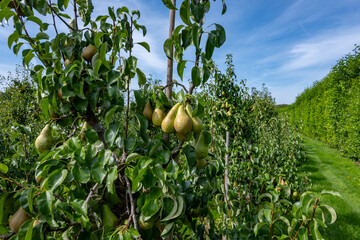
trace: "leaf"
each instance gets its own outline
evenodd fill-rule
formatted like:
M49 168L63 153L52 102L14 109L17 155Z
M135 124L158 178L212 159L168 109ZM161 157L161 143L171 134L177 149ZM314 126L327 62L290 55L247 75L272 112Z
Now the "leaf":
M138 77L138 85L141 86L145 84L146 84L146 75L138 68L136 68L136 72Z
M226 13L227 9L227 7L225 1L226 0L222 0L222 4L223 6L222 11L222 15Z
M162 0L163 4L168 8L171 10L177 10L177 9L173 4L171 0Z
M273 198L271 194L269 193L264 193L260 195L258 199L259 202L261 202L263 198L264 198L268 197L270 200L271 202Z
M87 183L90 179L90 174L91 172L88 166L81 166L78 164L77 164L72 168L71 172L74 177L74 179L81 183Z
M222 46L226 40L226 35L225 30L221 25L217 24L215 24L216 28L216 36L217 42L216 47L218 47L218 48Z
M170 213L164 218L160 220L162 221L166 221L171 220L176 213L177 213L178 207L178 203L177 199L176 199L173 197L171 197L171 198L173 202L173 207Z
M264 222L260 222L256 224L254 228L255 238L257 236L259 229L260 229L265 226L268 226L268 223Z
M213 54L215 46L216 37L211 31L208 35L208 37L205 48L205 55L206 59L210 60Z
M149 52L150 52L150 47L148 43L144 42L139 42L135 43L138 44L142 46Z
M115 106L113 107L106 113L104 121L105 121L107 127L108 129L109 125L113 119L113 115L115 114L116 110L118 110L119 106Z
M205 13L205 4L204 4L199 1L191 1L190 6L191 13L194 17L196 22L199 23L201 22L204 17Z
M321 195L326 195L337 196L341 198L343 198L340 193L332 191L328 191L324 190L321 192Z
M180 16L183 22L188 25L191 25L190 16L189 4L189 0L185 0L181 5L180 10Z
M181 80L183 80L183 75L185 67L187 61L185 60L182 61L177 64L177 72Z
M68 173L69 172L65 169L57 169L51 173L48 178L46 178L42 184L41 183L43 189L52 191L56 189L59 185L60 186L65 179Z
M191 74L191 79L195 86L199 86L201 83L201 72L198 66L194 66L192 69Z
M109 146L109 147L113 146L115 140L120 128L121 127L114 124L113 124L109 126L110 127L106 129L105 134L105 139Z
M170 232L172 228L175 223L176 222L172 222L168 224L167 224L161 234L162 237L166 237Z
M145 202L142 208L141 207L141 212L145 217L149 217L155 215L159 210L161 206L160 207L159 199L155 199L146 198Z
M171 52L172 50L173 39L172 38L168 38L170 39L165 40L163 47L165 53L167 57L171 60L173 59Z
M179 167L179 165L173 160L172 159L166 168L166 170L167 176L168 176L173 179L177 179Z
M118 175L117 169L116 167L112 167L109 172L108 175L106 183L108 191L113 194L114 192L115 194L114 181L117 179Z
M196 162L196 153L194 147L189 145L186 145L183 149L183 151L187 159L188 164L190 169L194 166L195 166Z
M330 218L329 224L333 224L337 219L337 214L335 210L331 206L327 205L320 205L322 206L318 206L322 211L322 216L323 222L326 222L326 220L329 216Z

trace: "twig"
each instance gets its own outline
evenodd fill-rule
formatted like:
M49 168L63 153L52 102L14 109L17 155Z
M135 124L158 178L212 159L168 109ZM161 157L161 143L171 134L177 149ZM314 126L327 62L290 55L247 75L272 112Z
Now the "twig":
M135 206L133 196L131 192L131 189L130 182L127 176L126 175L124 176L128 190L130 201L130 205L131 209L130 216L131 216L133 221L134 227L139 233L139 227L136 219L135 212Z
M272 240L274 236L273 235L272 224L273 226L273 218L275 206L275 203L273 203L271 217L270 230L271 238Z
M86 201L85 201L89 207L90 198L91 199L97 190L97 189L99 186L99 185L97 182L90 190L90 192L86 199Z
M159 88L159 90L163 91L163 90L168 88L170 86L174 84L178 85L179 86L183 87L183 88L188 95L189 92L185 86L182 84L174 81L168 84L163 87Z
M60 15L56 12L50 4L47 5L50 7L51 11L55 13L55 14L67 27L73 31L75 31L75 29L68 24Z
M293 240L295 240L297 235L298 235L299 232L301 228L306 221L308 219L304 219L299 228L295 235L292 239Z
M309 223L308 224L307 233L309 238L310 232L310 226L314 218L316 209L317 207L318 201L319 203L319 199L318 197L315 201L315 203L313 209L312 217Z
M76 0L74 0L74 8L75 22L75 29L77 32L78 28L77 13L77 11Z
M11 237L17 233L13 232L8 235L4 235L6 234L3 235L0 235L0 239L6 240L11 238Z
M66 200L57 194L53 193L53 196L60 200L60 201L65 202L66 202Z
M0 174L0 177L4 179L4 180L14 184L24 189L26 189L26 187L18 183L11 179L7 178Z
M72 124L73 132L68 136L67 137L68 139L74 136L78 128L76 124L76 122L80 119L82 119L82 117L79 117L75 118L75 119Z
M64 116L59 116L61 117L51 119L50 122L54 122L65 118L73 117L75 115L62 115Z
M50 228L46 231L52 232L56 232L59 231L63 232L67 230L69 227L79 225L81 224L77 222L72 222L67 224L65 225L67 226L60 228L62 227Z

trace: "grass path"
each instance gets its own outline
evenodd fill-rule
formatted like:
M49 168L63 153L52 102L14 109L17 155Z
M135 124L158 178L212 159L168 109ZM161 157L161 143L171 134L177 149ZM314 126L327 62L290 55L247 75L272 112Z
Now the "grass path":
M329 234L328 238L341 240L360 239L360 167L358 166L351 160L340 156L337 150L329 148L328 146L318 141L303 136L304 141L303 146L307 156L307 160L301 169L301 175L308 175L311 180L312 186L309 190L319 194L323 190L330 190L339 192L342 195L343 199L336 197L325 196L321 201L323 204L327 204L334 207L338 215L338 219L333 225L329 225L329 229L327 231Z

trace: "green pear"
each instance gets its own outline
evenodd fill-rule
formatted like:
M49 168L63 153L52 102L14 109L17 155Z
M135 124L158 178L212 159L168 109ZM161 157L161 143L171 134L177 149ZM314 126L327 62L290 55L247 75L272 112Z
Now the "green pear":
M36 139L35 142L35 146L37 150L41 153L43 152L51 149L53 144L55 140L52 135L51 131L52 129L49 123L43 129L40 134Z
M83 51L81 56L82 56L83 59L89 62L91 61L93 57L97 52L97 48L93 45L88 45Z
M144 230L148 230L152 228L155 224L155 223L152 218L148 219L146 218L142 215L140 215L139 220L139 224L140 228Z
M153 110L152 106L151 105L150 101L148 102L147 102L145 106L143 111L143 115L147 118L148 121L151 121L152 120Z
M198 133L202 131L202 121L197 117L193 117L193 111L189 103L188 105L187 103L186 107L186 111L187 113L190 117L191 118L193 127L193 131Z
M155 108L154 112L153 110L152 118L152 122L156 127L160 127L164 118L165 118L165 114L164 110L159 108Z
M174 105L163 120L161 125L162 131L169 134L174 132L174 123L178 110L180 106L180 103L178 103Z
M17 211L11 218L9 224L11 230L17 233L24 222L25 223L28 219L29 221L30 217L21 206Z
M191 119L186 113L183 105L181 105L176 115L174 123L174 127L176 131L177 132L183 135L185 135L192 130L192 121Z
M201 159L205 158L208 154L208 146L207 146L205 141L205 137L203 133L204 132L202 132L199 137L197 142L195 146L195 150L197 159Z
M85 131L89 129L90 127L88 123L86 122L85 122L80 132L80 135L81 139L83 142L86 141Z
M111 210L108 205L104 204L103 207L102 212L102 216L103 226L113 226L115 227L118 223L118 219L114 213Z

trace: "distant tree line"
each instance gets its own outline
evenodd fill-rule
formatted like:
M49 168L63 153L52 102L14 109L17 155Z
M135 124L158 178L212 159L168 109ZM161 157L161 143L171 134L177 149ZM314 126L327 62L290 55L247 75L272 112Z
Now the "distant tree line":
M316 81L312 87L306 89L302 94L298 96L295 103L285 108L278 110L288 117L291 124L297 127L299 131L309 136L316 138L337 148L346 156L358 160L360 157L360 46L356 46L352 53L350 53L340 59L327 76L320 81Z

